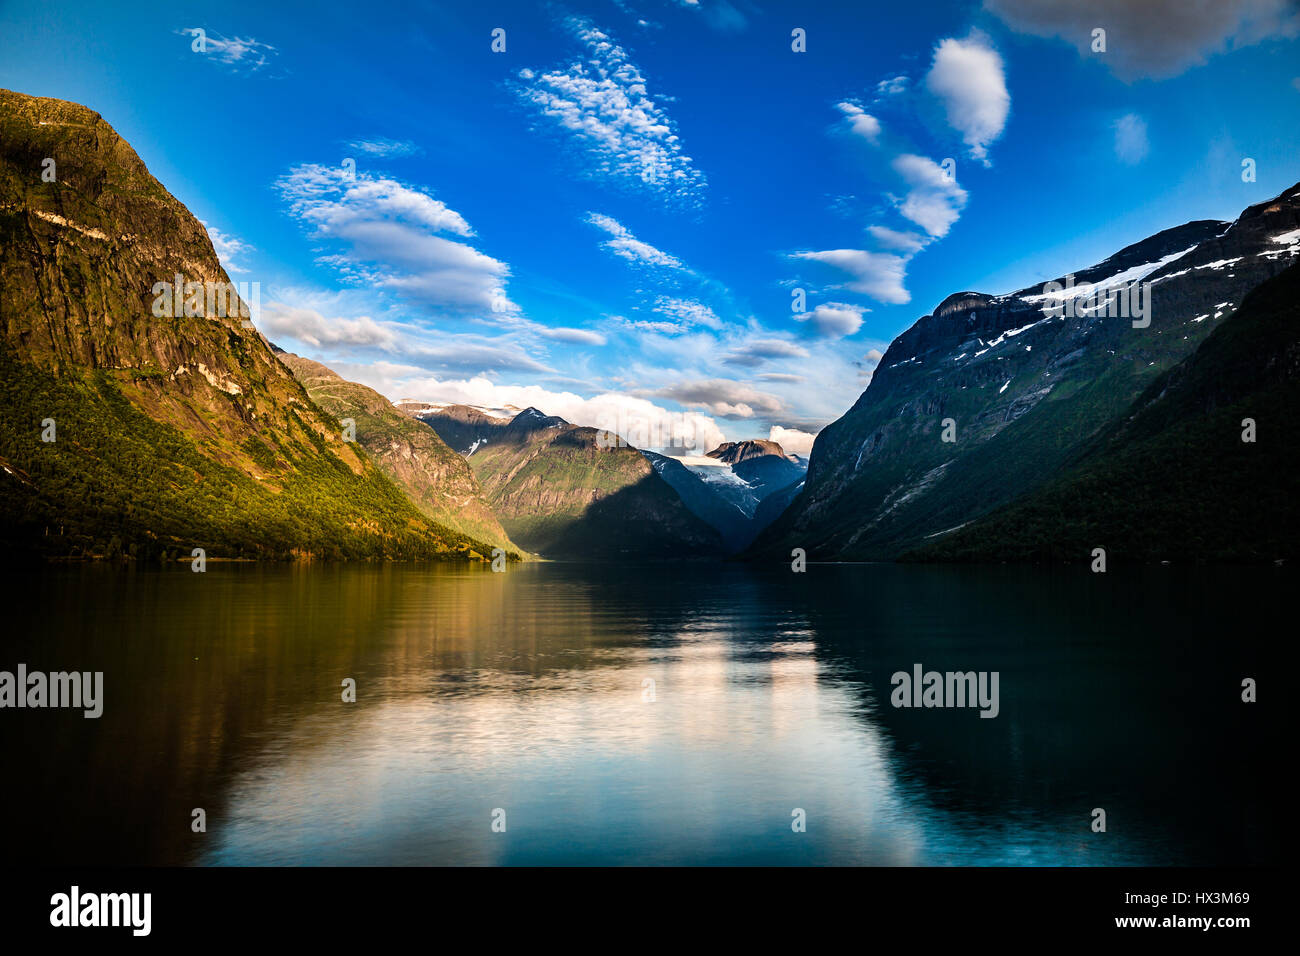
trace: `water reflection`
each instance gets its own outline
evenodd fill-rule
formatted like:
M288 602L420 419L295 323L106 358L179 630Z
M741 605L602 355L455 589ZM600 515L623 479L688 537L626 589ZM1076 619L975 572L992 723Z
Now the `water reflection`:
M3 798L7 820L20 835L4 852L46 862L517 864L1016 864L1256 862L1266 858L1254 784L1264 755L1234 686L1258 667L1258 634L1288 583L1279 575L1252 573L1253 610L1241 608L1230 574L1164 570L1106 577L1054 570L815 565L803 576L731 565L631 567L529 565L503 574L452 568L213 566L204 574L74 567L9 582L19 625L6 645L8 665L105 670L106 712L98 722L61 712L3 712L7 763L28 769ZM972 710L899 710L889 706L890 674L918 662L937 670L999 670L1002 714L987 721ZM1106 807L1109 832L1091 833L1089 812ZM207 810L208 833L190 833L191 808ZM358 702L342 704L340 683L355 678ZM807 833L791 832L793 809L806 811ZM506 833L491 832L493 809L506 810Z

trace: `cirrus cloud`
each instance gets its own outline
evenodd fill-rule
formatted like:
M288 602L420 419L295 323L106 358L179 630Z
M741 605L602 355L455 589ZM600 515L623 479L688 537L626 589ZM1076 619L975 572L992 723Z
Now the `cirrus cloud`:
M555 121L587 151L590 160L584 164L586 173L688 205L697 205L707 180L683 149L676 127L666 109L648 91L647 80L623 47L585 18L570 16L565 25L586 48L586 56L563 68L540 72L529 69L519 70L517 92L522 100Z
M711 308L697 301L665 296L659 296L655 303L655 311L673 320L681 326L704 326L715 330L722 328L723 322Z
M382 159L399 158L416 155L423 151L415 143L405 140L395 140L385 137L378 137L367 140L355 140L345 144L351 148L367 155Z
M226 37L219 33L199 27L181 28L174 32L191 38L191 50L198 46L195 51L231 68L235 72L255 73L268 65L277 52L274 46L251 37Z
M608 233L612 238L603 242L602 246L622 258L634 263L674 269L683 269L684 265L680 260L636 238L629 229L611 217L589 211L586 219L588 223Z

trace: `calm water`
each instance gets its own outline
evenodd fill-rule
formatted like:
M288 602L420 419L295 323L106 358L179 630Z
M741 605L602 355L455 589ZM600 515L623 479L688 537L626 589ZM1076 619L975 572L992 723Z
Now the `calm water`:
M1269 753L1257 734L1261 711L1239 701L1239 681L1268 665L1290 571L1155 569L1094 575L1085 571L812 565L804 575L711 564L630 568L536 563L501 574L465 569L349 566L281 567L210 565L207 572L76 568L8 577L3 588L11 627L0 645L0 669L105 671L105 714L97 721L66 711L2 710L4 857L11 862L251 864L1199 864L1270 862L1275 854L1262 804ZM890 674L919 662L928 669L1000 672L1000 716L981 720L974 709L899 710L890 705ZM1090 832L1092 807L1108 811L1107 833ZM208 832L190 832L193 807L206 808ZM341 681L356 679L357 703L341 702ZM792 809L806 811L807 832L791 832ZM506 833L491 831L494 808L506 810Z

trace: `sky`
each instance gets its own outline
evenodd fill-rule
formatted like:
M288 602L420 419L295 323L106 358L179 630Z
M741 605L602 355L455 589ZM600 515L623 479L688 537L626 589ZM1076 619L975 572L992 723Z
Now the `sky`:
M806 455L815 434L855 403L889 341L955 291L1011 292L1079 270L1150 234L1195 219L1226 219L1300 181L1300 10L1289 0L1000 0L898 4L716 0L606 0L584 3L35 3L0 0L0 87L79 102L99 112L135 149L155 176L204 223L232 280L260 284L259 329L278 346L313 358L395 399L531 406L580 424L616 429L642 448L771 437Z

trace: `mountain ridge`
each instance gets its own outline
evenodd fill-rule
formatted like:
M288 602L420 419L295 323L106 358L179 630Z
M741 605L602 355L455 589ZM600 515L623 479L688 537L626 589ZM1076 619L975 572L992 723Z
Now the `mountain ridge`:
M403 490L416 507L440 524L458 531L476 542L475 553L488 558L497 546L516 558L519 550L497 520L465 459L450 449L428 425L398 410L377 391L347 380L324 364L290 353L278 351L279 358L302 383L318 406L339 420L348 419L354 424L356 440L396 485Z
M1300 521L1292 500L1300 453L1300 262L1251 290L1236 313L1225 321L1184 361L1156 379L1069 469L1042 488L902 556L906 561L1093 561L1095 547L1103 548L1108 562L1294 560L1300 538ZM1243 440L1249 421L1252 441Z
M1300 249L1291 236L1300 224L1300 183L1272 199L1249 207L1231 224L1203 219L1158 232L1075 274L1075 292L1062 294L1032 287L997 296L967 292L951 294L890 343L867 388L844 415L817 435L803 489L745 553L750 558L772 558L801 546L817 560L890 560L927 539L1007 503L1065 467L1096 432L1126 408L1156 376L1184 360L1246 293L1286 266ZM1081 295L1092 283L1105 292L1130 281L1148 282L1150 326L1134 328L1131 317L1096 312ZM1080 314L1048 315L1044 305L1080 304Z
M426 518L314 402L251 324L202 224L153 177L132 149L99 114L79 104L0 90L0 313L0 539L8 553L53 557L176 557L200 547L214 556L264 558L469 559L472 548L465 536Z
M722 554L724 544L716 531L687 507L676 490L663 480L642 453L611 433L569 423L530 406L508 420L494 418L468 406L419 406L407 402L402 409L429 425L451 448L465 455L487 498L510 537L524 548L548 558L637 557L656 559L713 557Z

